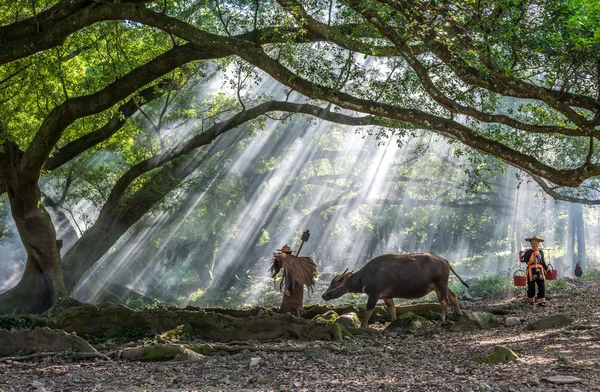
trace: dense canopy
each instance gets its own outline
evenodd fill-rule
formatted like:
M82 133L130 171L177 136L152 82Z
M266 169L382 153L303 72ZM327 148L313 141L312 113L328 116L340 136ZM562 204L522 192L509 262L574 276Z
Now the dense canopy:
M266 119L288 121L288 114L300 113L330 122L360 127L379 134L422 137L425 129L523 170L555 198L598 205L596 182L600 171L595 140L600 136L600 3L582 0L562 1L405 1L401 0L327 1L126 1L63 0L59 1L14 1L0 10L0 191L8 197L15 222L28 254L26 272L20 284L0 300L0 310L22 306L44 311L60 297L69 294L84 273L105 254L124 233L206 160L222 149L223 136L244 125L246 132L266 126ZM40 184L54 176L61 176L69 189L70 177L84 175L94 188L91 196L101 213L61 259L54 226L42 202ZM85 160L99 150L118 158L89 171ZM215 86L204 86L211 74L221 75Z

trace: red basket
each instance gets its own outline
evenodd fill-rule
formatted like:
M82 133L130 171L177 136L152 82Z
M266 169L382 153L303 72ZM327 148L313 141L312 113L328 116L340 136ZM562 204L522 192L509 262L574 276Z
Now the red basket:
M527 280L526 281L525 271L523 270L517 270L513 275L514 285L517 286L526 286ZM519 272L523 274L524 275L517 275Z
M556 271L550 263L548 266L549 270L545 273L545 278L548 280L556 280L557 278L557 269Z

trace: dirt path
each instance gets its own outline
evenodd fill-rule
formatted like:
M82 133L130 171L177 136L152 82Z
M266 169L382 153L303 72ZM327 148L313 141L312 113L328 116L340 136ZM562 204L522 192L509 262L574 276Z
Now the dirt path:
M205 356L201 362L184 364L164 363L57 361L49 358L37 363L0 363L0 389L4 391L197 391L324 391L328 390L361 391L600 391L600 282L583 282L574 284L554 296L548 308L519 309L512 315L522 319L523 325L483 331L456 333L440 327L438 332L424 336L386 336L356 337L339 342L302 342L291 340L260 346L265 347L323 347L309 352L243 352L234 355ZM541 317L556 313L569 313L577 318L574 325L553 330L525 331L524 325ZM519 354L519 362L502 365L481 365L470 360L471 356L489 354L496 345L506 346ZM545 378L558 375L576 377L582 381L574 384L559 385L548 382ZM471 310L506 304L507 300L469 302L464 305ZM512 298L509 302L517 303L522 299ZM251 362L261 362L250 367Z

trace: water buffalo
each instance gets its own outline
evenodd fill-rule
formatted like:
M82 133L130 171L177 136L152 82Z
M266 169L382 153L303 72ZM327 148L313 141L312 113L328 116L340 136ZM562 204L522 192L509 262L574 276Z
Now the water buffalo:
M342 274L334 277L329 287L321 297L326 301L338 298L347 293L364 293L368 295L366 315L362 322L362 327L366 327L378 300L383 299L392 316L392 320L396 320L394 298L414 299L422 297L434 290L441 305L441 320L445 321L448 303L449 300L457 315L462 315L456 295L448 287L449 271L453 272L465 286L469 287L453 269L447 260L433 253L420 253L418 254L389 254L376 257L355 273L346 271Z

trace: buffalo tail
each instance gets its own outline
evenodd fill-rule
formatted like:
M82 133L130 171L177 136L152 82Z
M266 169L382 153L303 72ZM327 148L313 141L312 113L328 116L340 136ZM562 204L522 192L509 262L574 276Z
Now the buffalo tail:
M459 279L462 284L468 288L469 288L469 285L462 280L462 279L455 271L452 267L450 263L447 261L451 271L453 272L455 276Z

